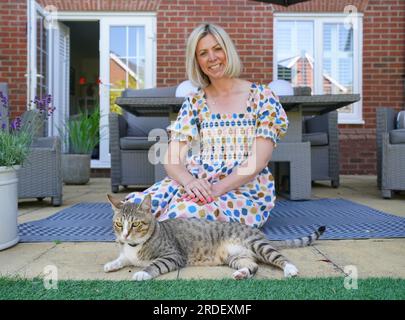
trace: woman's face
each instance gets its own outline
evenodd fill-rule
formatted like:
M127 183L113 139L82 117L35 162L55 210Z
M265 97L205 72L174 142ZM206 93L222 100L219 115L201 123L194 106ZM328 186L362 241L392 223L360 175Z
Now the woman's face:
M227 64L226 55L224 51L220 45L215 38L215 37L208 33L205 37L201 38L197 44L196 53L197 60L201 69L211 80L216 79L222 78Z

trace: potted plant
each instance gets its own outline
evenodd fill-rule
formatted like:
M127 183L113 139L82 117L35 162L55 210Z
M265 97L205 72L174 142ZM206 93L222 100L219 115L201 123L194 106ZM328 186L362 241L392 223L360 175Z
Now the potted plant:
M90 174L91 154L99 142L100 138L99 130L100 112L97 107L90 115L88 112L80 111L78 115L70 118L66 120L63 127L59 128L60 136L63 137L65 145L68 149L68 152L62 155L62 174L64 183L69 184L87 184L90 178Z
M0 122L1 126L0 131L0 202L1 206L0 211L0 251L14 245L19 241L17 216L18 218L18 181L17 172L29 154L33 139L37 136L39 131L43 126L45 119L54 111L54 107L50 107L51 101L51 96L49 95L42 99L37 98L29 104L31 110L26 112L22 118L18 117L10 122L10 111L8 107L8 98L0 91Z

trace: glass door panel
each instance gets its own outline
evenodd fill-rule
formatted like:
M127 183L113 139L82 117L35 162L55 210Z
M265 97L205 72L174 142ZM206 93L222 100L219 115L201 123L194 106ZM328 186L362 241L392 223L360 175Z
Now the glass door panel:
M108 113L113 112L122 113L121 109L115 103L116 99L120 96L125 89L137 89L150 88L155 86L155 59L156 52L155 45L155 16L138 16L136 17L114 17L102 18L100 21L101 34L100 49L100 106L102 114L101 122L104 123L107 131L103 136L108 136ZM105 158L105 162L109 160L108 141L102 138L100 148L101 155L100 160Z

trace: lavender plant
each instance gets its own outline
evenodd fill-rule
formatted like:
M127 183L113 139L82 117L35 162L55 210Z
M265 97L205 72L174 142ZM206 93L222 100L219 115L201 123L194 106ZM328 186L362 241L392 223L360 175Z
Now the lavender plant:
M41 99L37 97L29 105L29 111L24 113L23 117L10 118L10 111L7 98L0 90L0 122L1 126L0 131L0 166L10 167L18 165L22 165L24 161L27 157L30 151L30 147L34 138L38 135L39 130L46 119L52 114L55 109L52 105L52 99L50 95L48 95Z

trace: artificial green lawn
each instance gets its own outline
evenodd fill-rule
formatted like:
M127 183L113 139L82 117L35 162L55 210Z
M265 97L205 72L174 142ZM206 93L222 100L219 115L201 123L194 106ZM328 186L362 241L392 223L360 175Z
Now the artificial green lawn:
M358 279L358 289L347 290L344 286L344 278L318 278L314 279L300 278L281 280L258 280L252 279L240 281L230 279L222 280L155 280L142 282L124 281L82 281L62 280L58 282L58 289L45 290L42 279L37 278L32 280L4 278L0 278L0 300L19 299L60 299L64 300L75 299L85 300L102 299L111 299L162 300L166 299L177 300L269 300L298 299L308 300L329 299L338 300L343 299L347 300L358 299L405 299L405 279L377 278Z

